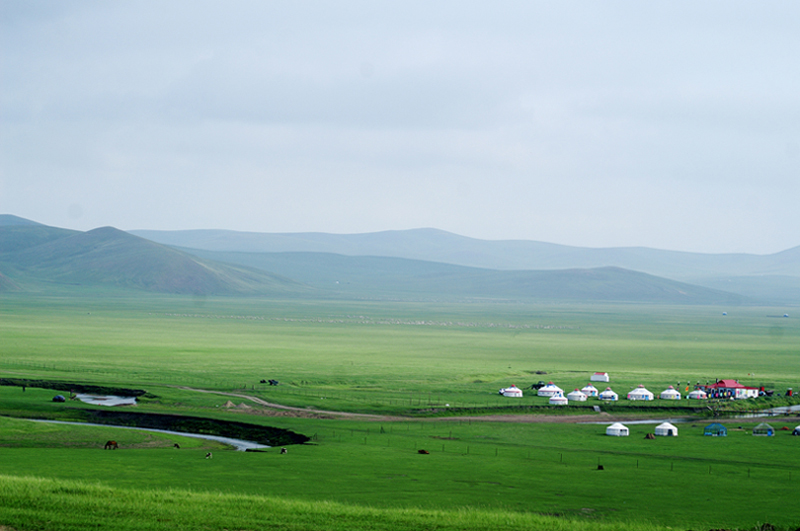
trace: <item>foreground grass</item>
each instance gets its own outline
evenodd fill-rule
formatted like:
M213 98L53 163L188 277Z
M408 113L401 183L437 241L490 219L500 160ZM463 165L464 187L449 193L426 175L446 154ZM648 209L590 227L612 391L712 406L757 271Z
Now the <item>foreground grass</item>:
M749 435L754 423L732 424L727 438L703 437L703 425L679 424L680 437L644 440L644 434L652 431L652 425L632 425L630 438L605 437L603 425L487 423L444 421L379 423L302 419L271 419L278 424L314 436L314 444L291 446L286 456L275 449L260 454L213 449L213 459L203 459L209 447L173 436L159 444L143 439L142 433L115 428L41 424L23 420L0 418L0 474L22 477L31 476L106 485L127 491L159 491L182 490L208 494L277 497L312 503L332 502L349 507L395 510L453 511L466 507L497 513L557 515L563 520L625 526L630 522L653 522L679 529L749 529L764 521L790 530L800 526L800 507L795 502L795 485L800 475L800 439L782 431L770 438ZM101 444L112 438L120 442L120 451L104 451ZM180 441L180 451L164 445ZM418 448L430 451L430 455L418 455Z
M84 482L22 477L0 476L0 522L19 530L44 529L51 531L83 531L96 528L140 531L200 529L209 530L247 529L252 531L281 529L297 531L419 530L488 531L507 527L530 530L621 531L633 530L656 531L669 528L645 522L603 523L512 512L472 509L438 510L377 508L353 506L330 502L310 502L260 496L191 492L179 490L126 490Z

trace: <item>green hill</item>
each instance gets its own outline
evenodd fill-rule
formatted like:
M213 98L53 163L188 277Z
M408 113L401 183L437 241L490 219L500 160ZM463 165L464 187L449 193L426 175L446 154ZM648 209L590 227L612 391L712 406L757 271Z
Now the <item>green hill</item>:
M687 284L619 268L605 268L535 271L501 271L406 259L381 257L356 257L325 253L225 253L185 249L189 252L208 259L240 264L291 277L299 282L332 292L361 297L479 298L483 299L659 302L673 304L740 304L753 301L749 298L718 290Z
M24 287L49 285L100 286L142 290L156 292L212 295L302 293L309 289L294 281L261 271L203 260L180 251L146 240L111 227L98 228L87 232L77 232L36 225L24 226L0 226L0 248L4 249L0 263L0 270L17 285Z
M617 267L704 287L734 292L744 297L782 304L797 304L800 287L800 247L769 255L688 253L639 247L623 248L582 248L532 241L511 240L501 241L479 240L434 229L416 229L360 234L290 233L258 233L215 230L165 231L132 231L138 235L169 245L210 251L268 253L293 252L330 253L348 256L392 257L498 270L538 270L593 269L605 267Z

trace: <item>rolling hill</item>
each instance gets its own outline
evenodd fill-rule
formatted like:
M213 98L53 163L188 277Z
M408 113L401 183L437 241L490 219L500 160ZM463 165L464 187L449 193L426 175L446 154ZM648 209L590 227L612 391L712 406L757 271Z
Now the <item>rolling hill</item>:
M741 304L753 301L749 298L719 290L710 289L614 267L586 269L532 271L502 271L407 259L383 257L356 257L327 253L226 253L186 249L186 251L208 259L240 264L288 276L303 283L334 293L360 297L395 297L528 300L647 302L673 304Z
M30 225L15 225L0 226L0 271L9 285L21 289L41 289L45 286L76 286L93 287L102 286L164 293L216 295L269 295L307 292L308 288L294 281L254 269L204 260L169 247L146 240L111 227L98 228L87 232L68 231L36 224Z
M344 235L317 233L259 233L213 230L169 231L132 231L136 234L168 245L213 251L238 252L292 252L331 253L349 256L369 256L402 258L498 270L550 270L616 267L718 290L734 292L744 297L795 305L800 301L800 247L769 255L688 253L645 248L583 248L531 241L491 241L469 238L434 229L413 230Z
M346 253L318 252L225 252L167 246L108 226L84 232L51 227L5 215L0 220L0 291L46 290L58 286L77 289L101 287L181 294L338 297L458 300L471 299L496 300L605 301L648 302L674 304L740 304L758 301L758 294L749 297L617 267L579 267L526 270L494 269L391 256L351 256ZM191 231L194 238L202 237L207 247L263 247L269 240L281 249L294 246L331 247L352 252L369 249L388 253L393 244L397 244L396 253L429 254L449 241L472 241L440 231L421 230L340 237L333 235L267 235L247 233L243 239L228 231ZM468 248L462 246L462 256L468 256ZM337 247L342 241L347 249Z

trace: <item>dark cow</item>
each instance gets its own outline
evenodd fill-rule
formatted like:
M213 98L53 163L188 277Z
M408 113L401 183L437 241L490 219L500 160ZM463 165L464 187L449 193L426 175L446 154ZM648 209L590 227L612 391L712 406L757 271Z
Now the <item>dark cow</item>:
M280 451L281 454L287 454L288 451L287 450L285 447L282 447Z
M114 450L119 448L117 441L112 440L108 440L110 441L107 441L104 447L104 449L114 449Z
M174 443L173 446L174 448L179 449L180 449L180 445L178 443Z
M423 449L419 449L421 450L418 450L418 454L426 454L426 455L430 453L429 451Z
M213 457L211 452L208 452L205 457L207 459L211 459Z

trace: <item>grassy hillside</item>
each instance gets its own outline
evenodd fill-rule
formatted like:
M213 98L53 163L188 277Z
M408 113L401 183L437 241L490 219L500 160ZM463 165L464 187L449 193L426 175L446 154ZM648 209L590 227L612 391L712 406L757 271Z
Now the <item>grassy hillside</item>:
M747 302L747 298L722 291L682 283L619 268L608 268L543 271L499 271L416 260L384 257L357 257L326 253L224 253L187 249L187 251L209 259L240 264L287 276L304 283L337 293L358 296L398 296L500 299L507 300L563 300L648 302L686 304L741 304Z
M40 226L1 226L0 231L0 245L5 251L0 259L0 270L14 282L22 286L68 285L89 287L101 286L167 293L218 294L259 294L303 292L308 290L296 282L260 271L203 260L168 247L151 242L110 227L99 228L85 233Z
M322 252L356 256L380 256L405 258L492 269L523 270L617 267L644 272L673 279L684 280L691 276L735 276L764 274L800 276L800 247L771 255L733 254L709 254L669 251L638 247L630 248L582 248L532 241L513 240L499 241L474 239L434 229L417 229L413 230L357 234L293 233L255 233L215 230L169 231L131 231L135 234L170 245L217 251L271 252Z

